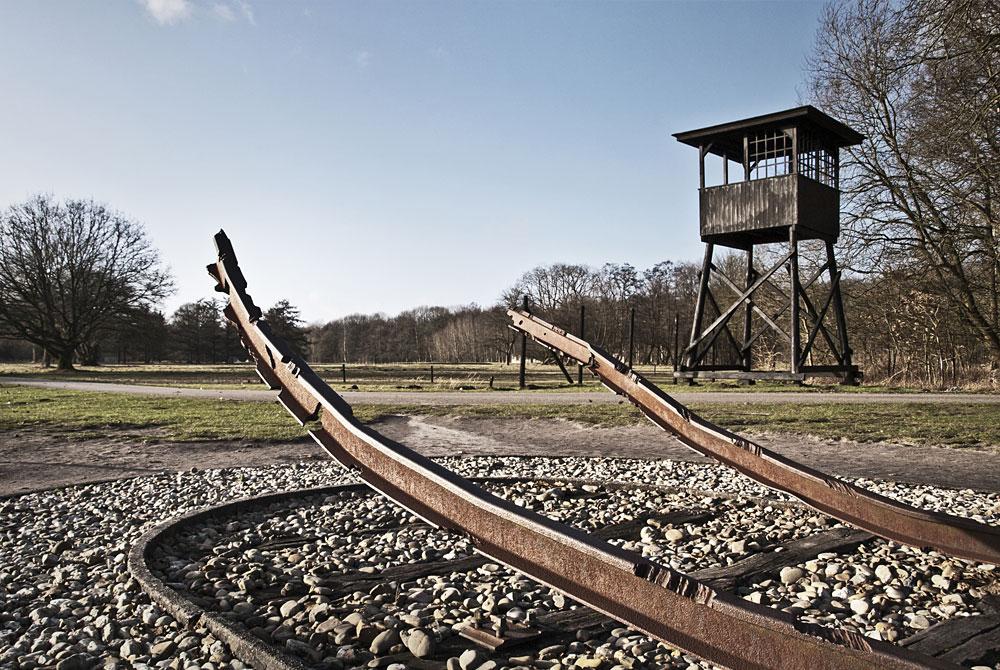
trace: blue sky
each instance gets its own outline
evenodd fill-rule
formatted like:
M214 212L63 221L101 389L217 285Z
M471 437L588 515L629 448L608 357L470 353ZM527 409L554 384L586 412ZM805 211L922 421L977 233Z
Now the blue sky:
M212 294L204 265L212 259L211 235L222 226L232 236L256 301L265 306L287 297L313 322L355 312L394 312L420 305L491 304L521 273L539 264L628 262L642 269L662 260L698 258L696 151L675 142L670 133L801 104L803 69L823 6L817 2L264 2L260 0L120 0L104 2L0 2L0 207L44 191L60 197L94 197L143 222L176 277L178 292L164 306L169 313L179 304Z

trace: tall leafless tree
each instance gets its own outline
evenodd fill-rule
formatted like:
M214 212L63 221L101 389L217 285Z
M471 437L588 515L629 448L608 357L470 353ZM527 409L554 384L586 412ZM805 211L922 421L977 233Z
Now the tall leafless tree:
M995 364L1000 362L1000 248L997 237L1000 216L994 203L1000 187L1000 5L994 0L855 0L830 6L819 30L816 48L809 65L811 96L819 105L868 136L863 144L849 149L842 180L848 217L846 226L869 269L935 277L937 287L988 346Z
M172 290L172 281L168 272L160 267L159 257L146 235L142 225L93 201L73 200L59 202L48 196L37 196L25 202L11 207L0 215L0 335L22 338L43 348L57 361L59 369L72 370L75 354L112 320L130 310L155 304Z

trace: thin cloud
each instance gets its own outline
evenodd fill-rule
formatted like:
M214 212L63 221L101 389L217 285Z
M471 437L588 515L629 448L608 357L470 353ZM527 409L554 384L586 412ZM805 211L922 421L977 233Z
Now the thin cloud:
M371 54L368 50L358 51L355 55L355 61L359 68L367 68L371 61Z
M192 12L192 6L189 0L140 0L141 3L156 22L162 25L171 25L183 20L189 18Z
M193 18L211 16L218 20L230 23L243 20L252 25L256 25L255 13L251 4L246 0L138 0L152 18L161 25L172 25Z
M237 6L238 6L247 22L252 25L256 25L255 15L252 6L245 0L234 0Z
M221 3L214 4L212 9L215 16L220 19L227 22L232 22L236 20L236 15L231 6Z

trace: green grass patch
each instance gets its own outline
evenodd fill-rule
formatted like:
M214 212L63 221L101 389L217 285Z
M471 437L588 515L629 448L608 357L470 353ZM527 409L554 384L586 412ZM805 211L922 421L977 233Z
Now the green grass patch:
M300 439L306 434L278 404L242 401L152 397L5 386L0 388L0 431L42 430L74 439L110 436L183 441L238 440L279 442ZM691 408L715 423L738 432L801 435L866 442L887 441L905 444L938 445L962 448L1000 449L1000 404L936 404L916 403L898 404L794 404L790 403L748 404L698 404ZM355 405L355 415L366 423L388 415L400 414L521 420L538 419L561 419L608 427L630 426L646 421L632 404L486 404L445 406L410 404L394 405Z
M434 364L434 383L430 381L430 363L363 364L346 365L347 381L343 381L340 364L318 364L313 366L317 373L336 390L384 391L426 392L464 390L471 392L497 392L512 391L518 389L518 366L496 363ZM0 364L0 376L13 376L57 380L116 383L212 389L257 389L261 382L250 364L128 364L79 367L74 372L63 372L26 363ZM747 392L798 392L821 393L886 392L918 392L914 389L880 386L845 387L818 380L803 386L770 382L762 382L750 387L738 385L735 381L700 382L697 386L674 385L671 367L639 365L635 369L654 383L668 388L671 393L682 394L694 391ZM557 366L531 363L527 367L527 382L531 389L552 392L595 391L603 388L594 376L585 371L583 387L568 383ZM570 371L576 380L576 370L574 366Z
M305 434L280 406L268 403L197 399L133 396L125 394L84 392L0 386L0 431L42 430L78 439L102 437L116 437L189 441L224 440L287 441L300 438Z
M847 439L859 442L890 442L904 444L944 446L962 448L1000 449L1000 404L936 404L915 402L902 404L797 404L783 403L761 406L715 404L695 407L696 411L716 423L736 432L769 433L814 436L829 439Z

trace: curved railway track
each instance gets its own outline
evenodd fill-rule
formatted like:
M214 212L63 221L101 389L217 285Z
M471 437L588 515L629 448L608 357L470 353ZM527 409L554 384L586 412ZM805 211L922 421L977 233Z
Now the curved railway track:
M375 657L382 666L395 662L424 670L444 670L447 661L472 648L501 665L528 666L554 647L592 661L601 657L598 648L627 638L646 652L621 658L640 667L689 666L661 650L653 660L646 642L618 628L619 624L588 608L553 602L542 589L517 587L516 606L532 612L530 618L520 615L498 630L496 610L481 611L482 598L471 603L443 597L441 586L458 587L464 594L489 592L496 599L513 589L506 574L489 572L488 558L469 554L469 548L453 534L435 531L389 504L379 504L358 485L345 484L245 499L198 511L150 531L130 555L130 569L159 603L169 609L198 612L203 623L229 626L224 637L239 640L233 651L254 667L291 668L313 665L345 644L362 651L382 628L375 622L411 611L415 603L449 617L438 624L452 628L429 655L416 658L406 648L380 651ZM819 521L801 503L693 490L677 493L674 487L643 483L613 483L564 478L494 477L474 479L476 484L538 512L561 519L609 542L665 549L670 557L702 566L690 573L718 589L743 594L762 591L785 568L832 560L853 570L869 565L880 540L869 533ZM955 663L976 663L985 644L1000 642L1000 618L994 604L981 603L982 616L950 618L905 639L901 643ZM747 518L779 520L754 536L759 544L735 561L728 554L686 549L662 536L649 537L650 528L679 528L690 538L713 536L717 531L734 537ZM430 548L433 553L416 558L400 558L398 548L409 543ZM276 625L274 614L292 600L305 608ZM359 635L344 619L367 610L365 630ZM802 611L836 613L835 603L821 599ZM249 570L268 577L249 587L238 585ZM226 615L233 601L252 603L238 618ZM322 575L321 581L302 582L303 565L311 565L306 574ZM843 623L860 625L847 608ZM976 581L977 577L967 570L960 579ZM257 556L251 566L245 563L249 551ZM885 608L877 619L885 621L891 610ZM770 606L796 602L791 596ZM930 610L931 601L912 606ZM436 598L422 597L433 586ZM380 565L358 569L375 559ZM948 600L942 590L934 602ZM299 642L283 645L288 635ZM176 597L163 587L172 584ZM260 643L245 644L256 635Z
M715 663L732 668L954 668L948 661L842 630L824 628L748 602L693 577L522 508L492 494L400 444L387 439L355 419L348 404L327 386L289 346L274 335L246 290L247 285L228 237L221 230L215 237L219 260L207 267L219 290L230 298L225 313L235 325L264 383L279 392L277 398L299 423L310 425L309 434L337 461L356 472L368 484L429 523L464 534L476 550L566 594L598 611L667 643ZM985 560L1000 556L1000 536L995 529L975 522L925 512L869 494L789 462L693 416L685 408L605 354L527 314L513 312L514 323L540 341L591 367L611 389L624 393L688 445L702 449L761 482L789 491L825 512L880 535L922 546L936 546L954 555ZM881 514L893 514L889 524L864 509L877 504ZM805 492L794 487L806 487L810 478L824 488ZM786 470L799 478L789 485Z
M609 389L629 399L646 417L694 450L730 466L764 485L793 495L817 510L885 538L920 548L937 550L956 557L993 563L1000 563L1000 529L967 519L918 509L863 489L791 460L711 423L698 415L601 349L522 310L507 310L514 328L525 333L557 355L567 357L589 368Z

